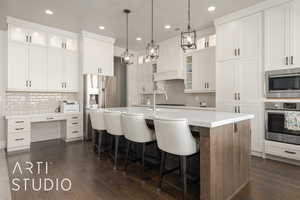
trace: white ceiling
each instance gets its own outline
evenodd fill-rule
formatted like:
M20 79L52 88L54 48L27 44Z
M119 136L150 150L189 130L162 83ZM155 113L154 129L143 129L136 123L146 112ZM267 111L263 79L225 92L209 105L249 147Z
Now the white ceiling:
M7 11L7 15L18 18L42 24L59 28L70 31L77 32L84 30L104 35L113 37L117 39L116 46L125 47L125 16L122 11L126 8L131 9L132 12L129 17L129 25L130 35L129 48L135 50L143 50L150 37L150 6L151 0L0 0L1 2L8 1ZM187 11L187 0L154 0L155 8L155 40L160 41L174 36L180 33L173 30L177 27L183 29L186 27ZM202 29L207 27L212 26L214 19L222 16L234 11L250 6L264 0L191 0L192 12L192 26L198 29ZM217 10L213 13L208 13L207 8L212 5L216 6ZM43 13L47 9L53 10L54 15L50 16ZM165 24L171 24L173 29L169 30L163 29ZM98 29L98 25L103 25L107 28L102 31ZM135 37L141 37L143 41L136 41Z

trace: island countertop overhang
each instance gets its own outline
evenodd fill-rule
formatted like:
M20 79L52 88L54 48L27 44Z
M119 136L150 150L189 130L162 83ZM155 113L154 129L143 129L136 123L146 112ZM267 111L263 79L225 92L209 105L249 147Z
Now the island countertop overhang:
M162 108L164 109L158 109L154 114L151 109L147 108L139 107L123 107L119 108L108 108L105 110L118 111L125 113L137 113L144 114L145 118L151 120L155 119L156 117L160 118L167 118L180 119L184 118L188 120L188 125L209 128L213 128L225 125L253 119L255 115L249 114L238 113L222 112L213 111L195 110L173 109Z

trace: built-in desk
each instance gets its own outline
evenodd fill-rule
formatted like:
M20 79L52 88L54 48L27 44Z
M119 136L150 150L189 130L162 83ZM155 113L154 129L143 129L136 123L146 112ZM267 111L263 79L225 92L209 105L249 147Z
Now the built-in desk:
M68 142L78 140L82 140L83 136L82 125L82 120L81 113L46 113L44 114L20 115L8 116L4 117L6 118L7 146L7 152L17 151L22 150L30 149L31 139L31 127L32 123L62 121L61 134L61 138Z

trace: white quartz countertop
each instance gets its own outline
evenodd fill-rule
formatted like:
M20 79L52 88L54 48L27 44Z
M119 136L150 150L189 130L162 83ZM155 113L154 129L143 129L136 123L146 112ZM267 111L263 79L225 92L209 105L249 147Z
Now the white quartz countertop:
M139 113L144 114L146 119L153 119L156 117L169 118L176 119L180 119L184 118L188 120L189 125L203 127L212 128L242 121L252 119L255 117L251 114L234 113L224 112L220 112L205 110L178 109L158 108L155 114L150 108L144 107L123 107L121 108L108 108L105 110L118 111L125 113Z
M158 108L163 108L178 109L194 110L207 110L214 111L217 109L214 107L202 107L198 106L200 107L194 106L176 106L160 105L155 106ZM134 107L145 107L152 108L152 105L134 105Z
M77 115L82 113L78 112L73 112L71 113L46 113L32 114L28 114L12 115L7 115L6 114L5 119L14 119L27 118L31 118L48 117L57 117L62 116Z

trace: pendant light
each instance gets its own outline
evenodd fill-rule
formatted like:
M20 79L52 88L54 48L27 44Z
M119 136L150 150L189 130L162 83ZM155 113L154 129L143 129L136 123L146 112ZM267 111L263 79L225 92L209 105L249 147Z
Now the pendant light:
M122 59L122 62L127 65L132 64L133 64L133 59L134 55L129 53L128 46L128 16L131 11L127 9L125 9L124 12L126 15L126 48L125 52L121 55Z
M197 49L196 40L196 31L191 28L190 22L191 18L190 7L190 0L188 0L188 22L187 31L183 32L181 32L181 46L184 51L191 49Z
M153 17L154 19L153 14L154 16L153 8L153 0L151 0L151 39L150 44L149 42L146 48L146 60L153 61L157 60L159 56L159 45L155 44L154 39L154 25L153 20L154 22Z

